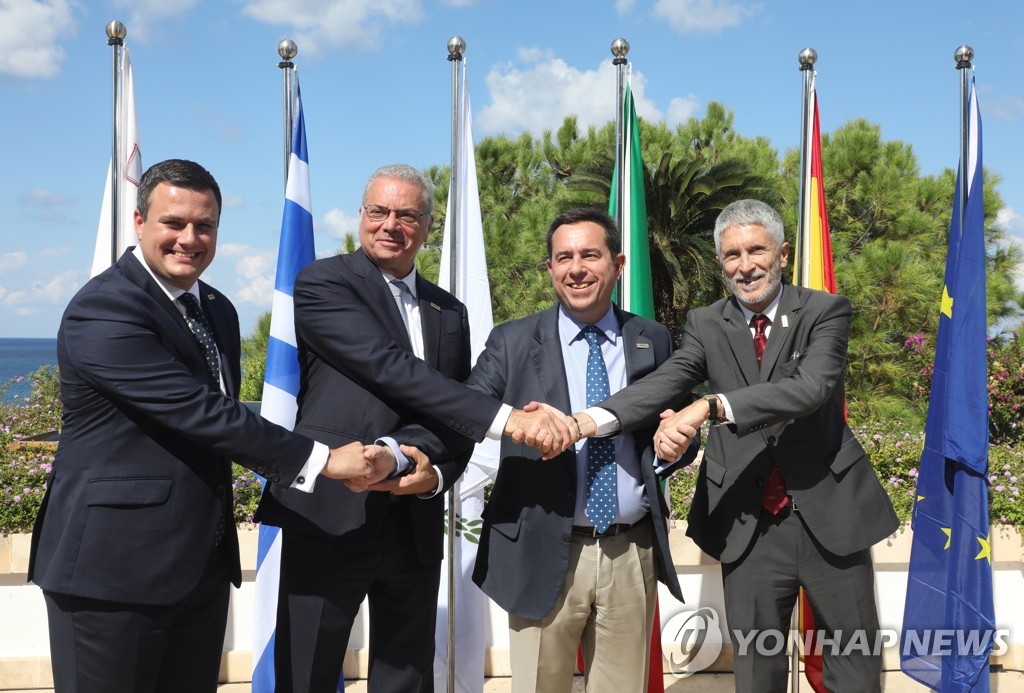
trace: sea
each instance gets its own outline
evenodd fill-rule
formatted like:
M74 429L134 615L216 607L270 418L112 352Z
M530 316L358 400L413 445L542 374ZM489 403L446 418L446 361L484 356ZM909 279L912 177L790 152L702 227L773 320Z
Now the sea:
M43 366L57 364L56 338L0 338L0 385L7 384L2 394L2 401L13 402L16 398L24 398L31 392L31 382L26 377ZM23 382L15 382L19 378L24 378Z

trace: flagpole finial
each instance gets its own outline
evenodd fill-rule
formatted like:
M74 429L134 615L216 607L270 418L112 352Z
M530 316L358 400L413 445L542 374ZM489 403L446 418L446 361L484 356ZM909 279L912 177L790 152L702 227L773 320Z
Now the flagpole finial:
M447 47L449 53L448 60L451 61L461 60L466 48L466 43L462 37L455 35L448 40Z
M105 30L108 37L108 45L116 45L121 44L126 36L126 26L121 22L117 20L112 20L106 25Z
M610 48L611 52L616 59L625 59L629 52L630 48L629 42L620 36L613 41Z
M811 70L816 62L818 57L817 53L813 48L807 47L799 53L798 58L801 70Z
M971 46L964 44L957 48L954 54L954 59L956 62L956 68L961 69L970 68L974 56L974 52Z
M287 38L280 41L277 47L278 55L285 61L290 61L294 59L297 54L298 50L297 44L292 40Z

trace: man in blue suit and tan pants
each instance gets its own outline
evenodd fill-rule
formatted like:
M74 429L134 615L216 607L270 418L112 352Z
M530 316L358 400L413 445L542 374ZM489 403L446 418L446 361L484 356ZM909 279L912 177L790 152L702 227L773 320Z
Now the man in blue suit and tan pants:
M587 442L545 461L539 453L506 438L502 442L499 471L483 515L484 525L473 580L509 614L513 692L565 692L571 689L577 648L582 643L588 692L645 691L658 579L679 599L683 599L668 548L666 507L657 479L672 473L683 462L663 463L653 458L650 428L611 441ZM596 209L575 209L559 215L549 227L547 265L558 300L557 306L494 328L467 384L518 408L538 400L562 411L579 411L654 370L672 351L672 338L665 326L612 307L611 296L625 262L615 221ZM690 393L680 393L677 405L688 403Z

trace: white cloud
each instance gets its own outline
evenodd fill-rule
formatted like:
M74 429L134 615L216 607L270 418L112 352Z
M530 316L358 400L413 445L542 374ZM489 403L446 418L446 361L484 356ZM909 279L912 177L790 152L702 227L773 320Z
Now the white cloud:
M990 114L998 120L1014 123L1024 120L1024 99L1013 96L998 96L991 99L983 100L986 116Z
M270 24L289 26L294 33L293 37L303 55L317 55L332 47L368 49L381 46L382 26L420 21L423 14L420 0L306 0L298 4L292 0L248 0L242 12L257 20Z
M38 252L38 257L42 259L49 259L69 254L72 250L72 246L62 246L64 247L44 249Z
M616 10L619 15L625 15L632 11L636 4L637 0L615 0L615 6Z
M174 0L170 3L166 0L115 0L114 7L125 10L129 13L125 22L128 29L128 40L139 39L143 41L150 39L157 33L162 23L182 17L195 4L196 0Z
M18 196L19 203L29 206L40 207L68 206L73 204L73 200L62 196L54 192L41 188L29 188Z
M77 271L64 271L56 275L48 281L37 281L33 283L30 289L7 293L3 300L4 305L16 306L23 305L35 306L41 303L56 304L65 303L79 287Z
M0 255L0 273L16 269L26 265L28 261L27 253L21 251L12 252Z
M223 194L222 197L223 205L224 209L239 209L245 207L245 197L237 195Z
M997 212L996 225L1008 233L1010 237L1007 240L1007 245L1014 245L1024 250L1024 215L1017 213L1012 207L1005 207ZM1024 265L1017 267L1015 279L1015 284L1018 290L1024 291Z
M247 245L226 243L218 246L218 256L236 259L235 266L236 284L239 288L231 296L232 300L241 304L254 304L260 306L269 307L272 301L276 268L276 253L253 248Z
M670 127L684 123L691 117L697 114L700 108L701 103L698 97L691 94L685 98L681 97L673 98L670 102L666 117L666 124Z
M72 13L80 7L74 0L4 0L0 5L0 73L25 78L52 78L57 76L66 54L61 44L67 38L74 35L77 27Z
M347 236L357 234L358 230L359 220L358 213L353 216L348 215L338 208L333 208L324 215L322 220L317 226L317 231L328 235L329 237L337 239L343 239Z
M523 48L518 51L519 60L530 64L520 67L510 62L493 67L485 78L493 101L475 117L475 124L484 134L529 132L538 135L545 129L557 129L567 115L576 115L580 127L602 125L614 119L616 72L610 58L593 70L583 70L569 65L549 51L535 48ZM661 120L665 115L645 96L646 78L635 70L632 77L632 87L638 115L648 120Z
M761 10L761 5L738 2L730 0L656 0L653 10L654 17L666 20L673 29L684 34L701 32L715 34L726 28L737 26Z

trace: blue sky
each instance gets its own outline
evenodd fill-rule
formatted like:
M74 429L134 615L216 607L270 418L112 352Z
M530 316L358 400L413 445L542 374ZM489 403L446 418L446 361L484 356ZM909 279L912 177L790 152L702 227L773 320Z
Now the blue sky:
M1002 178L1000 223L1024 244L1024 2L983 2L970 9L952 0L865 0L839 3L749 2L738 0L181 0L3 0L0 4L0 116L5 138L0 204L6 211L0 242L0 337L55 337L63 307L88 277L110 147L111 55L103 28L110 19L121 19L128 27L144 167L171 156L199 160L216 176L226 196L217 257L204 277L234 299L245 335L270 304L283 198L282 78L275 46L283 37L296 40L308 139L317 253L328 256L354 228L362 185L378 164L405 162L421 167L448 162L450 155L450 71L445 44L455 33L465 38L475 137L556 128L566 114L575 113L583 124L601 124L613 118L615 81L609 45L619 35L629 41L638 111L643 118L680 123L715 99L733 110L739 134L767 137L780 153L798 145L801 83L797 55L805 46L816 48L821 125L826 133L860 116L881 126L883 137L911 144L925 175L957 166L959 82L952 55L961 42L973 45L984 128L985 167Z

